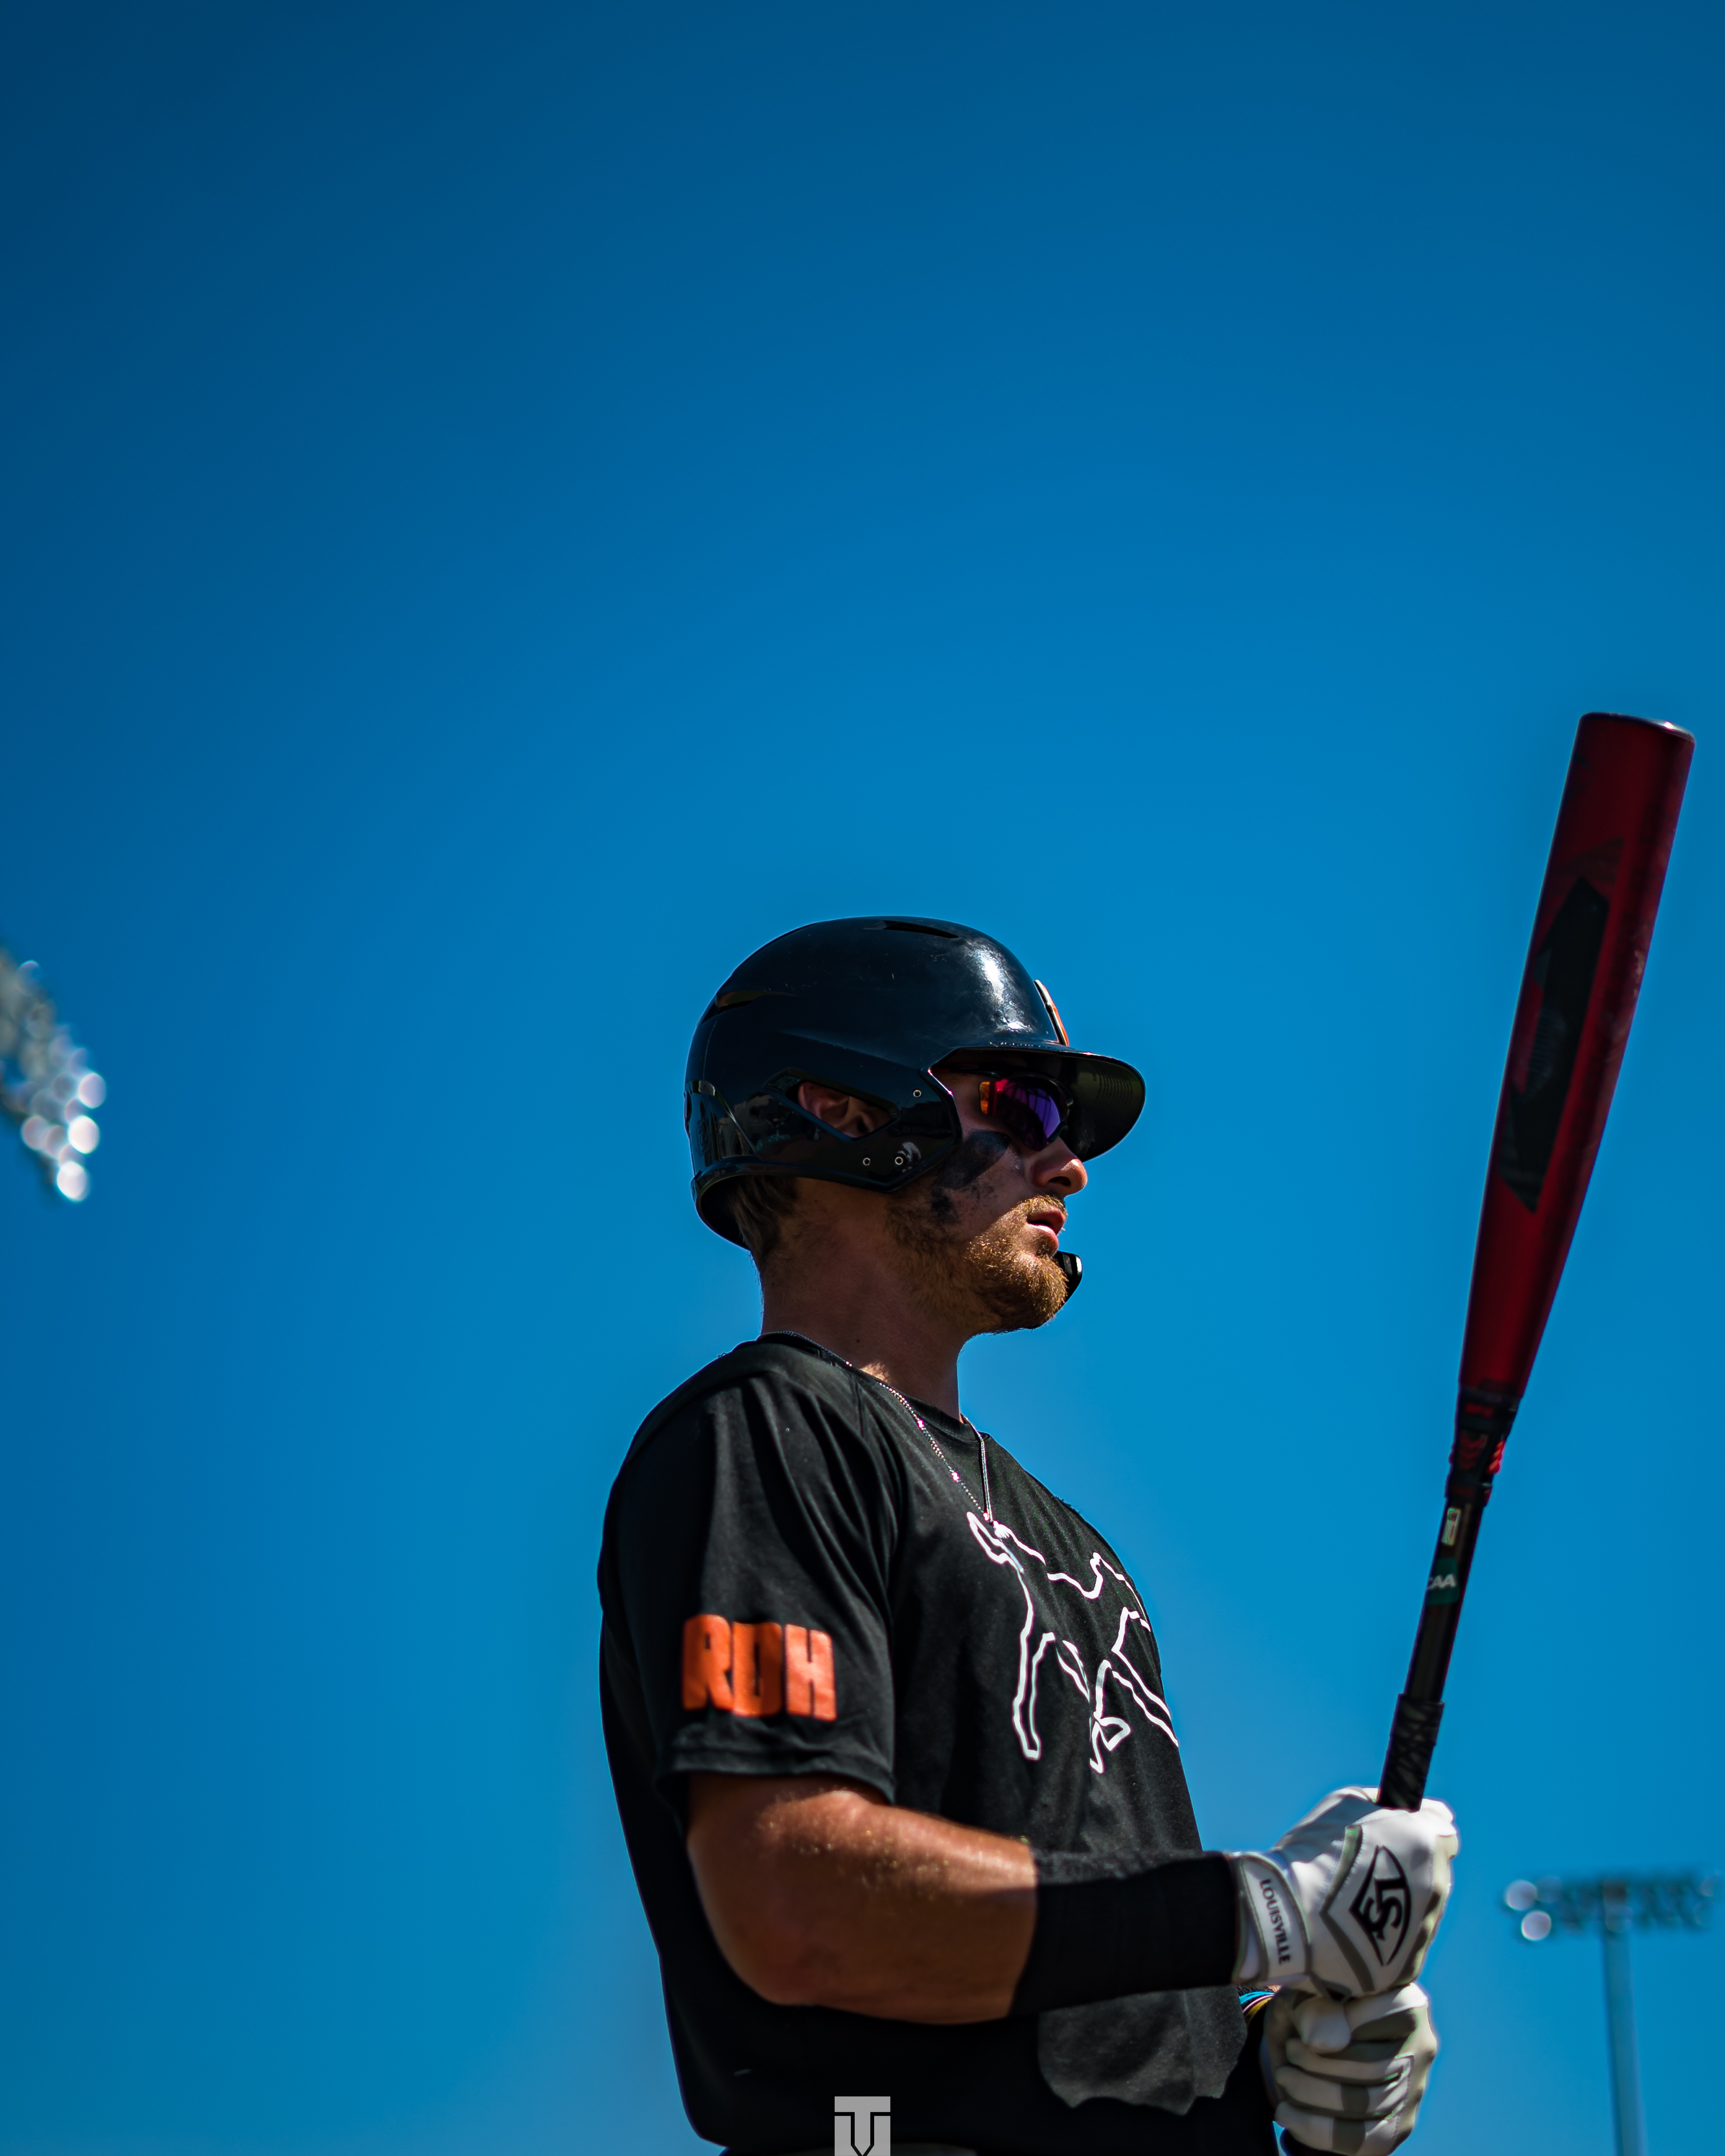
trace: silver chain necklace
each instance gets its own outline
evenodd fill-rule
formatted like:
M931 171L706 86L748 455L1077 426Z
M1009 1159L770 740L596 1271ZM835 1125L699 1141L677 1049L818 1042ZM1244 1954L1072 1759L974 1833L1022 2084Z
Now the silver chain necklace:
M987 1436L961 1414L960 1419L976 1435L985 1499L980 1503L948 1458L924 1419L918 1414L911 1402L888 1382L858 1368L808 1337L791 1330L786 1336L802 1341L824 1354L832 1355L855 1375L867 1378L892 1395L904 1407L929 1445L938 1460L971 1505L991 1527L994 1522L988 1460Z

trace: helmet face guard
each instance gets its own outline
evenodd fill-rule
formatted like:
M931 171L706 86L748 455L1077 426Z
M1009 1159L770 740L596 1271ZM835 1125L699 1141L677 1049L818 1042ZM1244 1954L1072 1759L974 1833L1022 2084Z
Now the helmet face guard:
M744 1175L806 1175L888 1192L904 1186L954 1152L964 1136L955 1101L934 1071L952 1065L997 1076L1037 1072L1059 1088L1068 1111L1060 1127L1079 1158L1094 1158L1130 1132L1144 1103L1144 1081L1129 1064L1073 1050L1050 997L1004 947L971 928L926 919L873 917L811 925L776 939L739 967L703 1014L691 1048L684 1097L696 1204L708 1225L737 1240L710 1198L726 1183ZM868 1136L849 1138L807 1112L795 1097L805 1081L860 1097L883 1110L888 1120Z

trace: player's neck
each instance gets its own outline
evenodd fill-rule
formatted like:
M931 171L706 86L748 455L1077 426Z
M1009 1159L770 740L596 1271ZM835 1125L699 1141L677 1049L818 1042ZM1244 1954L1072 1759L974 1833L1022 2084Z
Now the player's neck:
M789 1265L770 1269L763 1285L763 1332L789 1332L807 1338L907 1396L960 1416L957 1358L967 1336L941 1320L899 1267L868 1260L867 1254L848 1253L852 1262L806 1270Z

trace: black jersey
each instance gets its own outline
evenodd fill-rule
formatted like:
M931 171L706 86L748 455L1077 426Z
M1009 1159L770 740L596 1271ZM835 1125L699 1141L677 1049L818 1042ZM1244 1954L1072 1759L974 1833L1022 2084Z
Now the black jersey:
M633 1866L662 1963L672 2044L685 2102L696 2132L749 2156L832 2145L834 2097L861 2090L890 2096L893 2140L950 2143L996 2156L1172 2156L1172 2151L1268 2156L1274 2138L1236 1994L1226 1988L1147 1994L984 2024L936 2027L766 2002L730 1971L706 1922L683 1845L682 1778L691 1772L845 1776L873 1787L892 1802L1058 1851L1148 1859L1200 1848L1151 1628L1135 1587L1110 1544L993 1442L790 1335L745 1345L698 1374L647 1418L617 1476L607 1515L599 1577L604 1612L602 1694L610 1766Z

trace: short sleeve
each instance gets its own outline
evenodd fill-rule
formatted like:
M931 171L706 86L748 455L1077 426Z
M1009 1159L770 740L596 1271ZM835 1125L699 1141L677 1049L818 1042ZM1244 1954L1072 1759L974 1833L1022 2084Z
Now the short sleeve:
M633 1457L620 1477L606 1525L606 1568L640 1682L658 1786L693 1771L760 1775L829 1774L861 1780L893 1798L894 1705L888 1614L888 1578L904 1502L902 1479L858 1404L849 1373L826 1394L771 1372L725 1386L686 1405Z

